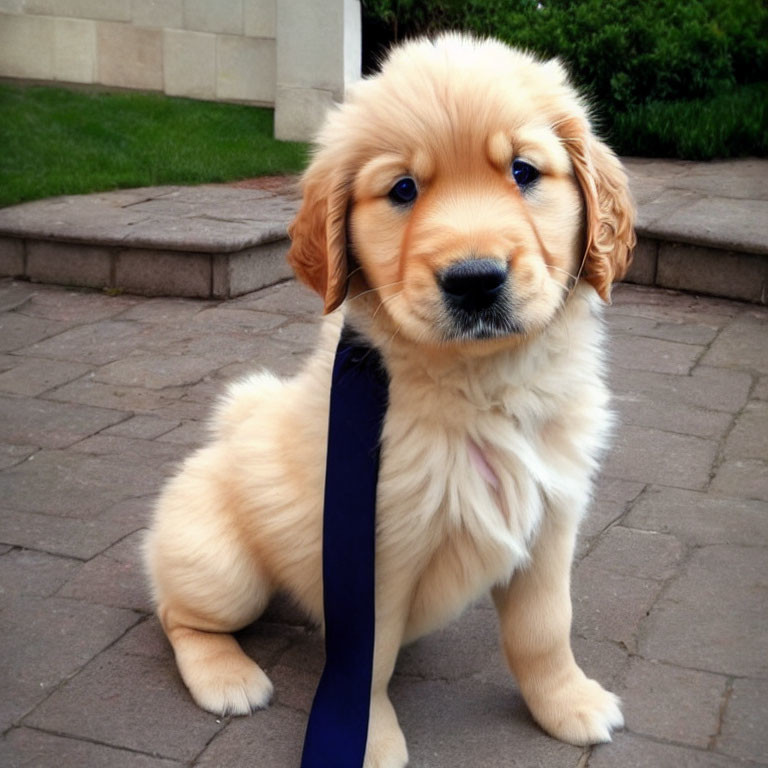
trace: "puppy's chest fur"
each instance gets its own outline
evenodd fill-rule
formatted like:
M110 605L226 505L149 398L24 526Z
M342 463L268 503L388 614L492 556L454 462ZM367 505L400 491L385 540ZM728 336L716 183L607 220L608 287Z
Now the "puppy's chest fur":
M589 497L591 480L610 422L600 360L601 324L588 313L571 312L550 328L526 347L433 370L423 361L390 359L390 405L385 425L379 485L378 536L381 563L421 574L415 587L409 634L415 637L450 618L469 601L494 584L507 582L514 570L526 562L544 514L582 515ZM571 338L577 328L579 339Z

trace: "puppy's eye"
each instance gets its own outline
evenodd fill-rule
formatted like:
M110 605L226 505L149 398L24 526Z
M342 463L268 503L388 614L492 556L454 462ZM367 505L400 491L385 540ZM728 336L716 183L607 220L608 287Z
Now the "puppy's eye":
M515 181L520 189L524 189L536 181L539 177L540 173L535 167L521 159L515 159L512 164L512 174Z
M397 181L388 194L389 199L394 203L398 205L407 205L412 203L416 198L418 194L418 189L415 180L411 177L403 177Z

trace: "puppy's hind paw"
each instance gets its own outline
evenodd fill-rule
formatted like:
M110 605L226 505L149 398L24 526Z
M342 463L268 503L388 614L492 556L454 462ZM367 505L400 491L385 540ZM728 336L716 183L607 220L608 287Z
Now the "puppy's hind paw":
M531 706L532 713L539 724L551 735L565 742L577 745L583 745L610 742L612 731L623 727L624 719L620 709L620 700L612 693L607 691L597 682L582 675L540 701L537 706Z

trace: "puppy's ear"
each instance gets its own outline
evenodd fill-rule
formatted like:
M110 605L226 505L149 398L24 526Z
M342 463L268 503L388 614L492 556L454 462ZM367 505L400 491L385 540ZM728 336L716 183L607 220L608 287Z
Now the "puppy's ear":
M587 281L593 286L604 301L610 302L611 284L625 275L630 264L635 243L634 222L635 213L633 201L629 192L627 177L616 155L603 143L594 137L585 121L571 119L561 126L560 133L569 152L576 177L581 189L586 207L586 236L584 261L582 273Z
M338 307L345 298L347 286L346 221L348 191L346 182L339 174L325 173L321 166L316 163L309 168L302 182L303 200L301 208L288 230L292 243L287 258L298 278L319 294L324 301L324 314L329 313Z

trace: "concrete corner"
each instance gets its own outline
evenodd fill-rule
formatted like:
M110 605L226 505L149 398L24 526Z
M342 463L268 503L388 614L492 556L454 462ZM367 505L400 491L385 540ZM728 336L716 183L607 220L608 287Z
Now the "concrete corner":
M310 140L323 120L330 100L341 101L349 84L361 76L361 25L359 0L334 0L321 4L308 0L282 0L277 6L277 91L275 101L275 137L284 140ZM316 98L311 91L320 91Z

